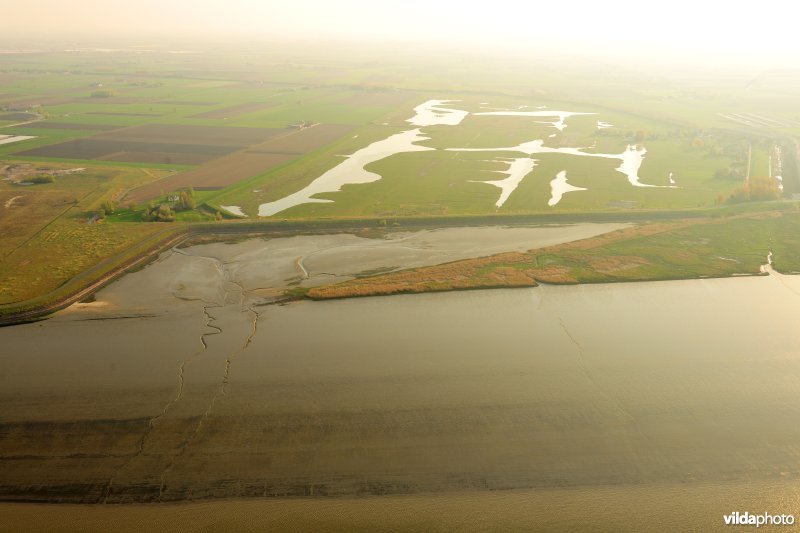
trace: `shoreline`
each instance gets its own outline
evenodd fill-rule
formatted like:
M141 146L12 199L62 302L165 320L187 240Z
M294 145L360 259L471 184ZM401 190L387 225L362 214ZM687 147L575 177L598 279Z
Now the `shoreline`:
M726 529L721 516L735 508L765 508L775 512L792 512L780 498L794 493L796 486L790 478L707 482L631 484L494 490L473 490L369 496L270 498L232 498L150 504L69 504L0 502L0 510L5 518L0 531L140 531L144 527L162 531L193 529L228 529L246 531L314 529L322 531L391 529L396 530L454 529L472 531L498 529L567 529L575 531L594 531L600 522L612 529L625 530L624 525L644 507L653 508L640 525L640 530L687 529L713 531ZM647 518L658 516L659 521L647 524Z
M387 219L351 219L234 221L222 224L199 224L168 227L114 256L104 259L91 268L64 282L61 286L46 294L24 301L0 305L0 327L35 322L91 296L104 287L128 273L147 264L169 249L195 239L208 239L217 242L233 237L237 239L268 236L274 238L316 234L373 232L381 235L393 232L431 230L456 227L517 226L543 226L619 222L638 223L640 227L660 223L686 225L707 223L713 220L705 209L675 212L591 213L567 214L391 218ZM539 283L571 284L670 280L730 277L752 274L731 272L724 275L694 275L667 277L603 279L599 280L585 279L558 281L544 277L530 276L530 280L498 281L467 286L448 285L386 292L370 291L365 294L352 293L339 296L320 296L317 288L285 291L283 301L302 299L317 300L338 298L498 288L531 287ZM773 210L737 213L727 219L757 217L782 212ZM462 263L487 259L480 257L458 261ZM381 274L358 279L380 279ZM529 254L553 248L530 250ZM423 269L433 269L443 265L434 265ZM602 235L587 240L603 239Z
M317 302L391 296L473 291L534 288L541 286L567 286L590 285L610 285L626 283L655 283L681 281L691 281L740 278L763 277L772 275L766 271L756 273L736 273L724 276L669 277L645 279L620 279L600 281L561 282L543 281L534 279L531 284L507 285L487 285L464 287L433 288L419 291L408 290L385 293L378 292L363 294L351 294L339 296L328 296L318 297L307 295L296 297L290 295L280 303L286 302L308 300ZM774 274L792 276L798 274L794 273L785 274L773 270Z

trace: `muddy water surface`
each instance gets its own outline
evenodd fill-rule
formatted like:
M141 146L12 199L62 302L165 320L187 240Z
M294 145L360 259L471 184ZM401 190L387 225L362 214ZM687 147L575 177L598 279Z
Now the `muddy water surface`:
M293 519L354 521L365 495L395 495L375 502L376 518L390 516L406 497L430 511L415 518L457 525L473 506L518 524L570 527L602 521L635 530L649 529L665 516L698 530L722 520L719 511L795 511L800 476L800 341L795 324L800 302L800 279L775 275L732 279L481 291L273 305L262 290L289 278L302 283L324 273L346 276L359 268L333 253L337 246L360 244L349 236L315 237L205 245L165 255L161 261L116 283L98 295L98 302L71 309L44 323L1 329L0 496L8 500L146 502L212 497L304 497L291 505L304 508ZM436 233L398 235L380 242L420 248L410 260L432 260L432 250L460 240L457 230L437 241ZM685 518L669 514L667 503L690 510ZM549 501L564 514L523 503ZM342 496L333 512L323 496ZM755 501L748 487L773 496ZM468 521L474 528L491 529L491 523ZM623 514L636 501L637 516ZM308 280L296 264L303 257Z

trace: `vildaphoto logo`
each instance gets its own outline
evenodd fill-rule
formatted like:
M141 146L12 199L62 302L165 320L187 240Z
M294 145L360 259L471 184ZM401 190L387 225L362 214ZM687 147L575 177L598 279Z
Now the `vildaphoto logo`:
M794 515L788 514L779 514L771 515L768 513L756 514L752 514L748 512L734 512L727 515L723 515L725 525L748 525L757 527L771 525L794 525L795 521Z

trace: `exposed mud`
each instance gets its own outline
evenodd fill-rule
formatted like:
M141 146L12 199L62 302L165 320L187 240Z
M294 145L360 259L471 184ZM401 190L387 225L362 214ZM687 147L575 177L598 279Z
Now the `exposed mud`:
M4 500L126 503L238 497L343 496L565 487L628 486L705 483L724 496L725 482L793 478L797 462L796 377L800 369L793 324L800 280L770 275L750 278L524 289L269 305L264 289L314 281L324 274L343 276L379 263L367 250L394 250L392 266L435 260L497 246L529 248L546 241L601 231L601 226L465 232L461 230L396 234L371 245L364 239L343 235L208 244L165 253L162 260L98 292L97 300L109 305L76 307L46 322L0 329L0 406L0 497ZM94 320L107 314L132 316L123 320ZM758 317L759 336L750 334Z

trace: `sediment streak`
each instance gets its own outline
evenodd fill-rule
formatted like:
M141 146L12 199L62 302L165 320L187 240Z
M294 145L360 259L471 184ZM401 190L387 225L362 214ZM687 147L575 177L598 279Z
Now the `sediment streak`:
M139 457L144 453L146 443L153 431L157 420L165 416L171 407L180 400L183 393L184 385L184 374L185 368L192 360L200 355L207 350L208 346L206 340L206 336L217 335L222 332L221 328L212 324L215 319L209 312L209 305L203 305L203 313L206 318L205 327L217 330L210 333L202 333L200 336L201 348L185 359L180 362L178 369L178 387L175 395L163 408L163 410L149 420L147 427L138 442L136 452L125 462L118 468L110 478L105 488L101 497L103 503L107 503L114 483L124 469L130 465Z
M557 316L558 323L571 343L575 346L578 360L578 365L586 378L600 394L610 401L635 429L640 436L651 444L650 449L654 451L658 449L656 443L643 431L634 415L625 407L621 401L612 394L605 390L592 375L586 363L584 347L572 334L561 317ZM663 459L672 464L670 459L662 454Z
M223 283L235 286L237 288L233 291L225 289L225 297L224 301L227 306L229 292L238 292L238 303L232 305L237 305L245 312L251 314L251 330L239 349L231 353L226 357L224 370L219 387L212 396L206 409L189 435L181 444L176 454L171 457L169 462L159 475L159 486L158 501L161 501L166 487L166 478L172 470L179 459L185 454L189 447L196 439L210 415L218 399L226 394L233 360L249 347L257 333L258 327L259 313L245 303L246 295L246 290L243 285L235 280L231 272L227 267L226 263L215 258L208 258L214 261L223 278ZM208 325L217 329L217 334L222 333L222 329L210 324ZM209 318L207 308L203 308Z
M145 453L146 445L156 427L157 421L166 415L169 411L183 396L186 366L209 349L207 337L223 334L223 329L213 323L217 320L211 313L210 309L227 307L230 293L238 293L237 304L243 311L252 314L252 325L251 330L239 349L229 354L225 361L225 366L220 385L211 398L207 407L200 419L186 439L181 444L159 476L159 487L158 500L161 500L166 485L165 480L177 461L185 452L198 435L219 397L226 394L233 360L250 346L257 332L259 315L252 307L244 305L246 291L242 285L235 280L224 262L216 258L203 256L195 256L175 247L173 251L180 254L212 260L221 276L223 287L225 294L221 303L204 301L202 312L205 318L205 331L200 336L200 348L189 356L182 360L178 366L178 381L175 394L164 406L160 412L148 420L147 426L137 443L136 451L121 465L112 474L100 498L101 502L108 503L114 485L124 470ZM180 296L175 294L176 298L194 300ZM227 289L224 284L230 284ZM231 289L231 285L236 289Z
M247 307L246 311L252 315L252 328L250 333L238 350L232 353L226 358L224 370L220 386L211 399L206 409L203 413L200 419L190 434L181 445L177 453L172 458L160 475L158 501L162 501L163 494L166 486L166 478L173 468L176 463L185 453L200 432L205 422L209 417L218 399L222 396L226 395L227 391L232 363L234 359L249 347L257 332L259 314L251 307Z

